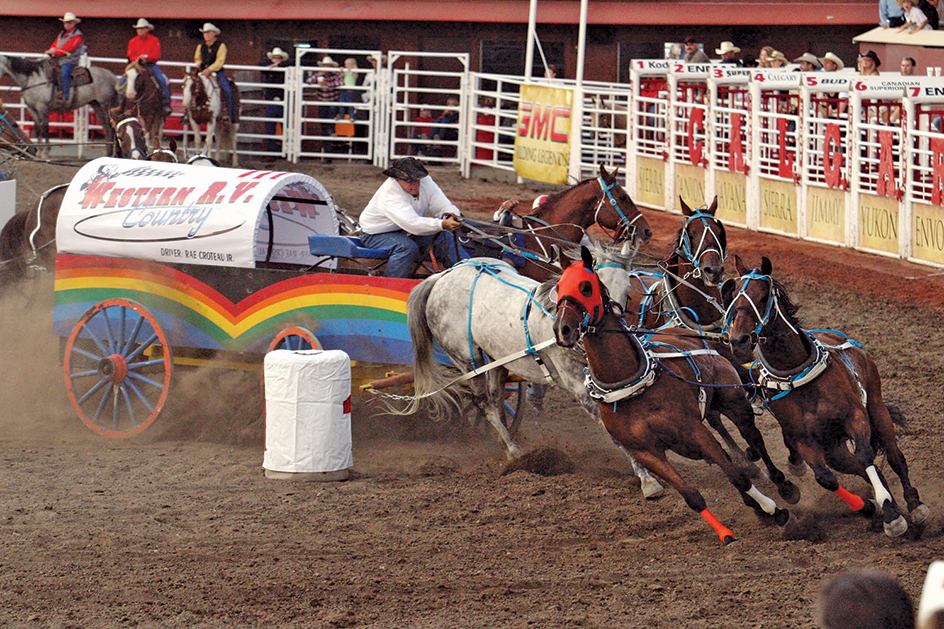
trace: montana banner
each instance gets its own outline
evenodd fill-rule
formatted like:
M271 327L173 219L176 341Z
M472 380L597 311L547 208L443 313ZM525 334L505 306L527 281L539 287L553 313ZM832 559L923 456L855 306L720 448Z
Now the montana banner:
M570 147L571 111L573 92L569 90L532 85L521 86L513 165L517 174L530 179L555 184L567 183Z

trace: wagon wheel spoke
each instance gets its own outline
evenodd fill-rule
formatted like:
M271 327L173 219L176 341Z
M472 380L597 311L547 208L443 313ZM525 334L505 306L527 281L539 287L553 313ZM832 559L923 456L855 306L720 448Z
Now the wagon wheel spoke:
M124 299L110 299L93 306L77 322L67 342L63 363L68 394L79 417L91 429L105 436L122 437L135 435L147 428L158 416L166 400L172 368L172 359L165 335L158 320L140 304Z

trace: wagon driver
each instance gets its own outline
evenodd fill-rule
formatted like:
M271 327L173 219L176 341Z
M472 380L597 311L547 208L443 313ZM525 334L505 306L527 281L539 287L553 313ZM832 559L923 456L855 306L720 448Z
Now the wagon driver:
M130 62L135 62L148 68L160 84L164 98L163 104L166 116L171 114L170 105L171 100L168 81L157 64L161 56L161 45L159 39L150 32L155 28L148 20L141 18L132 26L138 34L129 41L127 52L127 57Z
M419 261L432 249L437 260L445 269L470 256L451 233L461 226L461 212L446 196L430 176L423 163L412 157L406 157L392 162L389 168L382 172L388 177L374 195L360 216L362 231L361 240L367 247L391 250L384 275L388 277L408 277Z
M233 109L231 87L223 69L225 63L227 51L226 45L218 40L222 30L210 22L206 22L201 30L205 42L196 48L194 60L201 74L208 78L215 73L227 110L227 117L232 119Z

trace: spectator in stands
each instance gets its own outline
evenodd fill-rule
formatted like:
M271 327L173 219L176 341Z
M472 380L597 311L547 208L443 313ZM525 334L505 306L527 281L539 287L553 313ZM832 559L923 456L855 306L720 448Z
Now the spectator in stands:
M274 47L272 51L266 53L266 59L258 64L268 70L262 72L262 79L263 83L274 86L263 89L263 97L267 102L265 108L265 117L271 119L282 118L283 114L284 89L285 73L271 70L275 68L284 68L292 65L289 54L278 47ZM267 152L279 152L279 144L274 138L280 135L277 122L273 120L265 122L265 130L267 137L265 141Z
M881 61L875 52L870 50L865 53L860 53L858 56L858 70L860 75L865 76L879 76L878 68L881 66Z
M939 26L939 16L938 7L940 0L918 0L916 6L924 12L928 19L928 23L932 30L937 30Z
M902 26L905 22L904 12L897 2L897 0L879 0L879 8L880 24L883 28L898 27Z
M555 79L559 78L559 71L558 67L554 64L548 64L545 69L544 78L549 79Z
M200 32L203 34L204 43L197 47L194 56L194 61L202 75L209 78L211 74L215 75L225 102L227 111L225 118L233 118L233 104L231 87L224 70L227 51L226 45L219 40L221 30L210 22L205 22Z
M800 71L805 72L812 72L822 70L822 65L816 56L809 52L805 52L799 57L793 60L794 63L798 63Z
M737 56L740 52L740 48L736 46L730 41L723 41L718 49L716 49L716 54L720 55L721 59L720 63L740 66L741 63Z
M155 28L148 20L141 18L133 26L137 34L128 42L127 55L129 62L136 62L148 68L160 84L164 98L163 103L165 116L171 114L171 100L168 81L157 64L161 57L161 45L159 39L150 32Z
M770 62L770 55L776 50L771 46L765 46L760 49L758 56L758 67L763 68L767 68L771 67Z
M818 629L915 629L915 617L913 604L909 595L894 577L886 572L868 569L846 570L831 578L822 585L818 593L815 610L815 618Z
M369 59L371 67L365 74L362 84L363 88L361 98L364 103L370 103L373 96L373 90L377 81L377 74L386 62L386 57L382 55L378 62L378 57L371 56Z
M343 88L340 93L340 102L345 103L353 103L355 99L355 91L353 88L357 85L358 77L358 68L357 59L350 57L345 59L342 72ZM350 120L354 120L355 116L355 111L353 107L342 107L339 112L342 119L346 115Z
M838 56L831 52L827 52L823 57L819 58L822 67L825 72L836 72L844 69L844 63Z
M742 66L746 68L754 68L758 67L758 60L754 57L750 55L744 55L742 59Z
M432 250L438 263L445 269L470 256L450 233L461 226L461 212L446 196L429 175L422 162L412 157L397 159L383 172L388 178L379 188L359 217L362 229L361 241L368 247L391 251L384 273L385 277L408 277L420 260Z
M898 32L908 32L909 34L924 30L932 30L928 16L919 8L915 4L912 0L901 0L899 4L904 12L906 21L905 24L898 28Z
M710 60L703 50L701 45L692 37L687 37L684 43L685 47L684 61L688 63L709 63Z
M49 56L56 61L60 69L61 81L61 87L64 105L68 104L71 96L70 91L72 79L72 72L87 49L84 40L84 36L77 26L81 19L71 12L66 12L63 18L58 18L62 23L63 30L59 34L45 54Z
M434 119L430 108L421 108L419 114L413 118L412 122L416 124L411 129L411 138L414 139L428 140L432 134L432 127L426 123L433 123ZM429 146L424 143L411 143L410 148L412 154L426 156L429 152Z
M914 76L916 69L916 63L914 59L910 57L904 57L901 62L901 74L905 76Z
M789 62L785 55L781 52L775 49L770 55L769 67L774 68L782 68L786 67Z
M325 120L337 120L340 116L340 109L337 104L340 100L340 89L343 84L343 77L337 69L340 65L329 56L324 56L320 62L321 69L305 82L316 85L317 99L322 102L319 108L319 117ZM322 122L322 135L334 135L334 123Z
M437 127L433 128L433 139L454 142L458 140L458 130L457 126L459 121L459 99L453 96L447 97L446 108L442 113L434 122L438 125L453 125L449 127ZM454 146L439 146L435 148L438 156L451 156L455 155L456 149Z

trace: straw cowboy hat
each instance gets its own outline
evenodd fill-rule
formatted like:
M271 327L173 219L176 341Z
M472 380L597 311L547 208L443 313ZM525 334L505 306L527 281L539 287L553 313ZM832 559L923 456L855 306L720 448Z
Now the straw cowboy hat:
M280 57L283 61L289 59L290 55L279 47L274 47L271 52L266 53L268 59L273 60Z
M412 157L405 157L392 162L388 168L382 171L383 175L408 182L417 181L425 177L429 174L423 163Z
M326 56L321 59L320 66L326 66L339 67L339 64L335 61L329 56Z
M210 22L206 22L203 26L200 31L201 33L210 32L214 32L219 35L222 31L216 26Z
M816 68L821 69L822 65L819 59L811 53L807 52L802 55L798 57L793 60L794 63L799 63L804 61L808 62Z
M719 49L716 49L715 54L722 55L728 53L740 53L741 49L733 44L731 41L723 41L721 44Z
M136 24L132 25L134 29L145 28L149 30L153 30L154 26L147 20L143 18L139 18Z
M770 61L777 60L781 61L785 64L789 63L789 61L783 53L777 50L775 50L767 55Z
M843 70L845 66L843 62L838 56L831 52L828 52L818 60L823 64L827 61L831 61L836 64L837 68L836 67L837 71Z
M63 18L59 18L60 21L65 22L77 22L75 23L81 22L81 19L77 17L74 13L70 12L66 12Z

